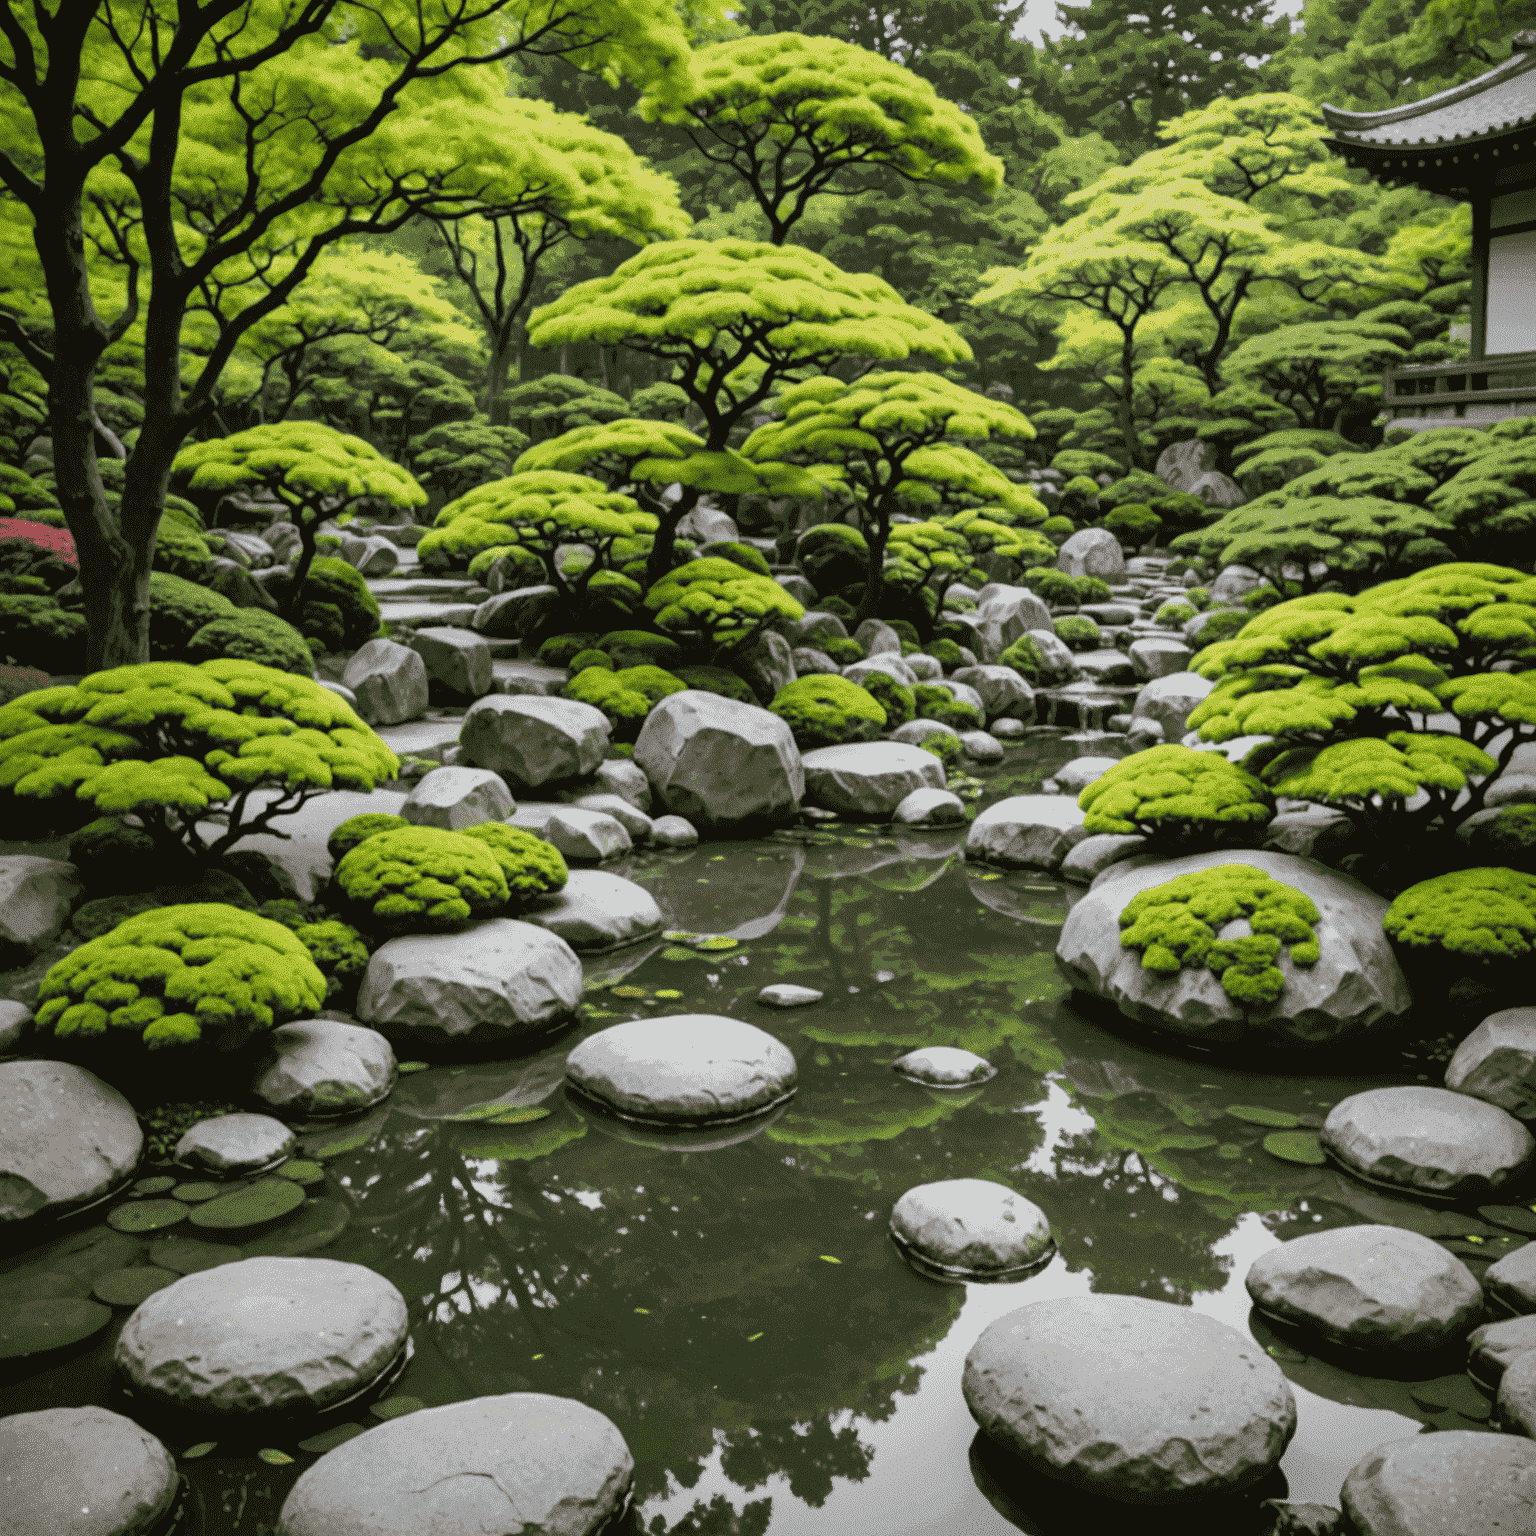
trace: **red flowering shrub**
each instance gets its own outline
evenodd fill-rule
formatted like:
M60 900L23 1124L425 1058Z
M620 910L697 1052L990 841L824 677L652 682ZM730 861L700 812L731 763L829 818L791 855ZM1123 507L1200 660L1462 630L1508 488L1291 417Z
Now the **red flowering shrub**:
M52 679L48 673L32 667L0 665L0 707L20 696L52 686Z
M0 543L17 540L33 545L40 551L62 561L72 567L78 568L78 560L73 536L68 530L20 518L0 517Z
M75 578L79 567L74 540L68 530L19 518L0 518L0 593L49 595Z

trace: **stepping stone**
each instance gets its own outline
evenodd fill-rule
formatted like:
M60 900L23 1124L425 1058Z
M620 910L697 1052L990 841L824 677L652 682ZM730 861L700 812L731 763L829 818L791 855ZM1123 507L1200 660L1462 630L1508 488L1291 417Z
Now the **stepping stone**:
M1482 1201L1525 1176L1536 1153L1536 1143L1527 1129L1503 1109L1467 1095L1428 1086L1403 1086L1368 1090L1342 1100L1328 1115L1321 1134L1325 1149L1348 1171L1366 1180L1412 1193Z
M492 660L492 688L502 694L557 697L570 676L568 669L546 666L530 660L502 658Z
M797 1069L792 1052L773 1036L749 1024L718 1015L686 1014L669 1017L639 1020L604 1029L580 1042L566 1059L566 1079L576 1089L622 1117L661 1125L705 1125L739 1120L765 1113L790 1098L797 1087Z
M145 1536L169 1516L180 1491L180 1479L173 1457L160 1441L126 1417L95 1405L20 1413L0 1419L0 1467L4 1468L4 1505L0 1526L8 1535Z
M414 785L399 813L412 824L454 831L488 822L506 821L516 807L512 793L501 777L487 769L454 766L432 769Z
M1412 1353L1431 1352L1463 1339L1482 1313L1482 1289L1463 1263L1431 1239L1416 1232L1390 1226L1360 1225L1301 1235L1260 1256L1249 1268L1245 1283L1252 1302L1263 1313L1311 1331L1332 1344L1354 1348Z
M923 748L897 741L830 746L803 753L802 764L805 777L805 801L844 816L888 820L899 805L915 790L945 788L945 772L941 761Z
M1504 1010L1485 1018L1459 1046L1445 1072L1446 1087L1481 1099L1524 1121L1536 1120L1536 1006Z
M503 773L511 784L524 789L590 776L603 760L611 737L608 720L599 710L575 700L493 694L476 701L465 714L460 733L461 761Z
M252 1093L271 1108L296 1120L355 1113L386 1099L395 1083L396 1063L389 1041L375 1029L331 1019L294 1021L270 1032L267 1056L252 1081ZM293 1164L285 1164L280 1172L290 1176Z
M633 1477L633 1459L620 1431L605 1415L581 1402L540 1393L511 1393L423 1409L377 1426L329 1451L300 1477L282 1506L279 1525L284 1536L420 1536L519 1531L526 1536L589 1536L607 1527L625 1506Z
M1536 1503L1536 1442L1514 1436L1454 1430L1418 1435L1380 1445L1352 1468L1341 1489L1341 1503L1350 1528L1361 1536L1505 1536L1530 1530Z
M894 1070L910 1080L928 1087L943 1088L961 1088L981 1085L996 1075L997 1069L981 1056L956 1047L930 1046L911 1051L893 1063Z
M700 835L691 822L678 815L663 815L652 822L650 843L653 849L684 849L696 846L700 840Z
M610 793L585 793L568 802L573 808L602 813L610 816L622 826L636 847L649 843L653 822L649 815L639 810L622 796Z
M1073 800L1062 796L1026 795L1005 798L978 815L972 824L965 843L965 858L1011 868L1031 868L1049 872L1059 867L1067 852L1087 835L1083 825L1084 815Z
M441 627L468 628L478 606L474 604L432 600L390 599L379 603L381 622L416 627Z
M984 1331L966 1358L962 1387L970 1413L987 1435L1034 1470L1089 1493L1139 1505L1235 1493L1262 1480L1276 1467L1296 1428L1296 1407L1289 1385L1277 1364L1246 1334L1186 1307L1135 1296L1092 1295L1041 1300L1000 1317Z
M445 720L417 720L398 725L376 725L374 731L398 757L413 756L441 760L444 752L457 745L462 721L456 718Z
M136 1394L159 1406L237 1418L270 1411L320 1410L354 1396L385 1374L407 1342L408 1316L404 1298L393 1284L365 1266L324 1259L258 1257L188 1275L150 1297L129 1316L114 1352L114 1363Z
M377 578L367 581L368 589L380 604L408 599L427 600L450 603L462 598L475 584L467 578L433 577L414 575Z
M410 645L422 658L433 681L461 697L476 698L490 692L493 684L493 662L487 641L472 630L450 627L428 626L417 630Z
M662 912L650 892L633 882L603 871L572 870L562 891L538 899L522 916L522 920L558 936L579 953L604 950L641 940L661 930Z
M1075 796L1119 763L1119 757L1085 756L1073 759L1052 773L1051 780L1059 793Z
M565 859L598 862L632 852L633 843L625 827L614 817L605 813L568 805L562 807L545 822L542 835Z
M95 1202L125 1182L135 1171L143 1152L143 1134L132 1107L123 1095L81 1067L57 1061L19 1060L0 1063L0 1232L10 1222L59 1213Z
M340 681L356 695L358 712L368 724L398 724L417 719L425 714L429 701L429 681L426 665L417 652L392 640L380 638L367 641L347 663Z
M963 824L965 820L965 806L958 796L949 790L927 787L911 791L896 807L892 819L897 825L915 827L945 827Z
M906 1191L893 1206L888 1228L900 1248L922 1264L952 1277L975 1280L1017 1279L1045 1265L1057 1250L1046 1217L1035 1205L1004 1185L976 1178L961 1178L922 1184Z
M1536 1314L1536 1243L1531 1243L1498 1260L1484 1272L1483 1283L1489 1300L1495 1309L1501 1308L1509 1314Z
M763 987L756 998L759 1004L780 1010L787 1010L814 1005L822 1000L824 995L821 991L789 983L778 983Z
M173 1159L183 1167L227 1175L238 1175L263 1170L293 1153L297 1138L288 1126L271 1116L243 1113L217 1116L198 1122L177 1142Z
M1536 1349L1536 1316L1528 1315L1485 1324L1473 1330L1468 1339L1468 1373L1479 1386L1494 1393L1508 1368L1517 1358Z

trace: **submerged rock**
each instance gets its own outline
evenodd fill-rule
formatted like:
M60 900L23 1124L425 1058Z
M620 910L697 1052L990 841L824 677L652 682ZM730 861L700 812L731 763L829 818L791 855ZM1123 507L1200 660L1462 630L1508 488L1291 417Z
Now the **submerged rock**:
M424 1409L374 1428L330 1451L300 1477L282 1507L277 1536L467 1536L504 1532L527 1536L596 1536L626 1505L634 1462L620 1431L605 1415L575 1400L538 1393L513 1393L472 1399L444 1407Z
M1289 1385L1279 1368L1250 1336L1188 1308L1133 1296L1092 1295L1043 1300L1009 1313L987 1327L967 1356L962 1385L968 1408L984 1432L1035 1470L1093 1494L1133 1504L1169 1503L1237 1492L1261 1480L1277 1465L1296 1428L1296 1408Z
M927 1265L961 1279L1012 1279L1043 1266L1056 1251L1047 1218L1034 1204L1006 1186L983 1179L961 1178L922 1184L906 1191L893 1206L889 1227L899 1246Z
M798 1079L793 1053L775 1037L749 1024L718 1015L687 1014L635 1021L606 1028L578 1043L566 1060L566 1078L575 1088L619 1115L651 1123L697 1125L741 1119L765 1112L793 1095Z
M1483 1199L1524 1176L1536 1155L1536 1142L1522 1124L1496 1105L1445 1089L1415 1085L1373 1089L1345 1098L1330 1111L1320 1135L1324 1147L1347 1171L1367 1180L1410 1192L1453 1198Z
M824 995L821 991L789 983L765 985L756 998L759 1004L781 1010L793 1009L812 1005L821 1001Z
M158 1439L124 1416L101 1407L85 1406L13 1414L0 1420L0 1532L14 1536L146 1536L170 1512L179 1492L179 1478L173 1457Z
M1482 1314L1482 1291L1467 1267L1430 1238L1394 1226L1360 1225L1301 1235L1260 1256L1251 1266L1244 1284L1259 1311L1310 1330L1336 1346L1418 1353L1433 1351L1462 1339Z
M1379 1446L1360 1461L1347 1476L1340 1495L1343 1511L1355 1536L1502 1536L1531 1530L1536 1519L1536 1442L1513 1436L1454 1430L1418 1435Z
M148 1298L129 1317L114 1351L114 1363L136 1395L159 1405L213 1415L240 1416L277 1410L319 1410L357 1394L382 1376L405 1345L409 1321L404 1298L395 1286L366 1266L324 1258L252 1258L187 1275Z

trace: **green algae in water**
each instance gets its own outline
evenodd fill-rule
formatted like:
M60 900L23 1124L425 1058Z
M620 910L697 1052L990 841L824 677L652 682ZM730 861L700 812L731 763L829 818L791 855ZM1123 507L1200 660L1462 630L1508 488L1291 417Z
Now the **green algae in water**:
M550 1109L538 1106L510 1106L503 1104L489 1104L475 1107L464 1111L439 1117L442 1123L479 1123L495 1125L513 1125L533 1122L547 1117L552 1113Z
M194 1227L215 1230L238 1230L263 1225L297 1209L305 1200L303 1188L290 1180L271 1178L194 1208L189 1217Z
M189 1214L187 1206L176 1200L152 1199L114 1208L107 1216L107 1224L119 1232L139 1234L162 1230L185 1220Z

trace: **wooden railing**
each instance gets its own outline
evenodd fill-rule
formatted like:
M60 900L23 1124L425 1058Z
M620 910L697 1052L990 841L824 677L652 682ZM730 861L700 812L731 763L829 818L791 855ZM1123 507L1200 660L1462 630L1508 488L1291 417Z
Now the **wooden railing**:
M1409 417L1427 418L1448 423L1458 420L1480 423L1508 416L1536 415L1536 351L1480 360L1388 368L1382 374L1382 410L1391 421Z

